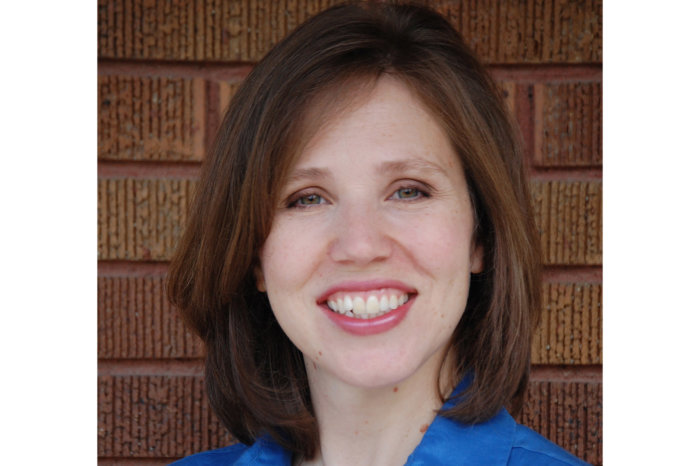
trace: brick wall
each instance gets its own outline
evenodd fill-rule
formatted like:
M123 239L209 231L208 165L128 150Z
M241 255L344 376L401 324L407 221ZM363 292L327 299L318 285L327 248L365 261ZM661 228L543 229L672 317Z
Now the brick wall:
M252 65L277 41L306 18L336 2L328 0L244 1L200 0L98 0L98 213L99 229L98 252L98 451L100 464L165 464L184 455L221 446L231 441L207 405L202 382L202 345L185 327L164 296L164 275L188 213L188 204L202 159L212 139L224 106ZM602 449L602 282L602 160L601 145L602 1L528 0L443 0L429 3L445 14L492 70L520 124L524 138L536 219L541 237L545 267L543 322L533 343L533 371L525 408L519 420L586 460L600 465Z

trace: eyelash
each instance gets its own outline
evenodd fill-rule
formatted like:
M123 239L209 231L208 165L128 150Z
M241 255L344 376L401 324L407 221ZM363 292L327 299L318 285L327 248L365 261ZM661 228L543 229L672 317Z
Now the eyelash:
M315 192L303 191L290 197L285 206L290 209L296 208L299 209L304 209L319 205L327 204L326 198ZM415 202L421 199L431 197L430 188L428 187L420 187L413 184L407 184L409 185L402 186L395 190L389 198L406 202ZM399 196L402 191L406 191L408 190L415 191L415 195L407 198L400 198ZM318 199L319 203L301 204L304 199L309 199L311 198Z

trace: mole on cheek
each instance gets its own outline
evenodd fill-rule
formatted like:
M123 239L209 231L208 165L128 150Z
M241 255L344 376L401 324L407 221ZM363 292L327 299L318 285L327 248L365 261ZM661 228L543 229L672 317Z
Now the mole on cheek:
M396 386L394 387L393 388L393 392L396 392L394 393L398 392L398 387Z

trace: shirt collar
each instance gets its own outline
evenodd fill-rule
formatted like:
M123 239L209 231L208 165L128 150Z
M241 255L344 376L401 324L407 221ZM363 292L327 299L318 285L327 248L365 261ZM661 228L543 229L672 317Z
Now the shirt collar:
M265 434L256 441L251 447L247 449L241 457L237 460L236 464L245 464L265 466L269 466L292 465L292 456L290 452L282 447L276 442L272 438L269 434Z
M515 437L516 423L503 407L497 414L486 422L470 425L463 424L442 416L437 416L424 435L419 445L409 457L406 464L412 466L442 464L461 465L506 465L509 458ZM455 403L454 396L465 390L471 381L471 377L466 377L454 390L451 397L443 406L443 410L453 407Z

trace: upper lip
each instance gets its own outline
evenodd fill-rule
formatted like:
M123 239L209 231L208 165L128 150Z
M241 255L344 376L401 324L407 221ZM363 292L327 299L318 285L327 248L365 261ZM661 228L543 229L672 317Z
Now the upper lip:
M324 303L330 295L339 292L346 291L350 292L357 291L369 291L390 288L397 289L412 294L417 293L416 289L398 280L382 279L372 279L374 280L354 281L347 281L336 284L324 291L317 299L317 303Z

